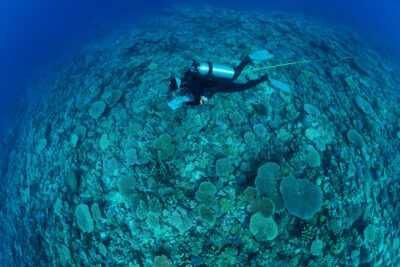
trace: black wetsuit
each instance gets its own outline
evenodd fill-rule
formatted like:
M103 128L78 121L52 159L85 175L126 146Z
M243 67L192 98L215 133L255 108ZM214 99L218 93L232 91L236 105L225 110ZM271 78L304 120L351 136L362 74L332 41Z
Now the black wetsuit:
M189 70L184 73L184 77L182 79L182 83L181 87L186 89L190 91L193 96L192 101L186 102L183 104L193 106L201 104L201 97L211 98L215 93L220 92L239 92L253 87L264 81L270 81L267 74L257 79L249 81L243 84L235 83L234 82L247 64L253 61L247 56L238 66L234 68L234 76L230 79L203 76L199 74L192 70Z

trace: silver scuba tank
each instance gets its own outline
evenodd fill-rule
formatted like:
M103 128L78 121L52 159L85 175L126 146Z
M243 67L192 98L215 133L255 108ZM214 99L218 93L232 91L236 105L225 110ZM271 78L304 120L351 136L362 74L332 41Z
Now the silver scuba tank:
M202 64L201 62L197 68L198 73L203 76L215 77L227 79L232 79L234 76L235 72L234 68L227 66L220 65L214 64L207 62L203 62Z

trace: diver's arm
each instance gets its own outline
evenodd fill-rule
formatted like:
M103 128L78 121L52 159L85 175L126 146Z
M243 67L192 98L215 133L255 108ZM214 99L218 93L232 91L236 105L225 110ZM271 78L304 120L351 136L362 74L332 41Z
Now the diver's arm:
M183 105L191 106L195 106L200 104L200 99L199 101L193 100L194 101L184 102Z
M191 106L195 106L200 104L201 95L201 92L197 90L195 89L197 88L191 88L192 100L187 102L182 103L185 105Z
M195 105L199 105L200 103L201 98L204 93L204 89L200 84L196 83L192 83L188 90L190 91L191 95L191 101L185 102L184 101L184 105L195 106Z

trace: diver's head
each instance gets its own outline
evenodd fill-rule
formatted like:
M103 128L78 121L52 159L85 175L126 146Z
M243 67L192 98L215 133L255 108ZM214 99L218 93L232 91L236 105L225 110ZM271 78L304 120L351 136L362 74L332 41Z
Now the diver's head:
M198 71L198 69L200 65L194 58L191 66L190 69L191 72L197 73Z
M174 91L178 89L180 89L181 83L181 79L176 77L172 78L170 80L170 88L173 92Z

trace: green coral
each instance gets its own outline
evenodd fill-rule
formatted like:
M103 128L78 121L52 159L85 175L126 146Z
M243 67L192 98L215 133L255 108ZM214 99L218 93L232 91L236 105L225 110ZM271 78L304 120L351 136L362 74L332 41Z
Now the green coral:
M216 220L216 213L213 209L206 207L202 205L201 205L198 210L200 218L205 222L209 224L214 224Z
M161 256L156 256L154 259L154 267L170 267L177 266L172 263L172 262L168 257L164 255L159 255Z
M89 208L86 204L80 204L76 207L75 212L76 221L77 223L79 228L84 232L90 233L93 231L94 227L94 222L92 218L90 213Z
M215 207L217 204L215 194L217 191L217 189L212 183L208 182L202 182L200 185L198 190L195 195L196 199L201 202L204 206L209 207Z
M272 240L277 237L278 233L278 228L275 222L271 217L265 218L260 211L256 213L251 216L249 226L250 231L258 241L265 241Z
M373 242L375 239L376 234L377 230L375 226L371 224L369 224L364 230L363 232L365 240L368 242Z
M289 168L285 167L282 167L280 171L281 172L281 176L284 177L289 176L290 172Z
M226 247L224 251L219 255L218 264L219 262L218 266L230 266L235 264L238 252L237 249L236 249L232 247Z
M356 89L357 87L357 85L356 80L355 82L352 76L348 76L350 77L347 77L344 79L346 83L351 89Z
M231 163L229 159L230 158L222 158L216 160L216 175L220 177L225 176L233 172L234 168Z
M311 77L311 72L305 69L302 69L301 72L303 74L308 78L310 75Z
M154 144L154 148L158 150L158 155L161 160L165 160L169 158L173 155L175 150L175 147L172 143L171 145L172 139L172 137L171 136L167 134L164 134L162 135L154 141L153 146Z
M344 238L345 237L339 237L335 240L337 241L333 243L331 247L331 251L334 255L338 255L342 253L345 248L346 242Z
M244 141L249 147L253 147L254 145L255 139L255 135L251 132L246 132L244 135Z
M221 205L221 210L225 213L229 213L234 211L235 209L235 207L230 199L226 198L221 198L219 201L220 207Z
M231 229L230 228L230 232L233 236L240 237L238 238L242 237L244 229L243 228L241 224L237 221L233 224L233 225Z

